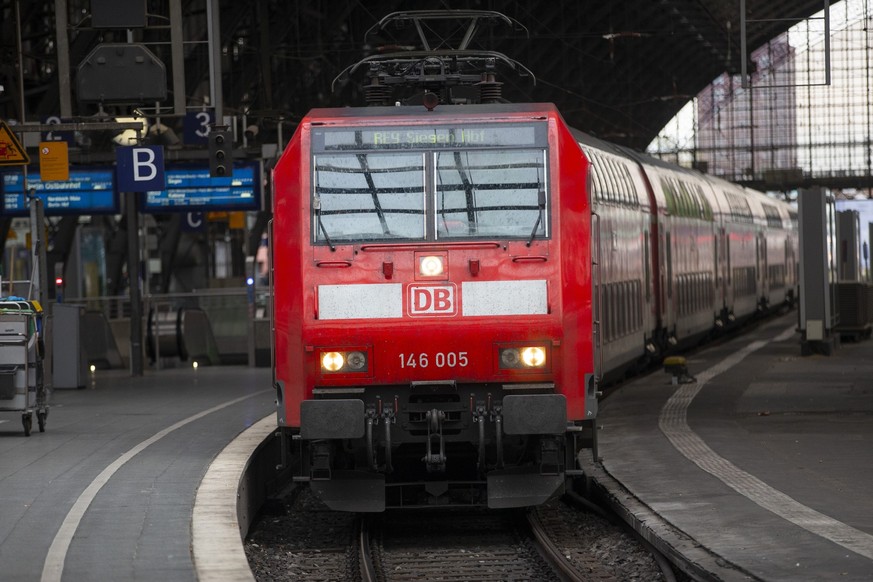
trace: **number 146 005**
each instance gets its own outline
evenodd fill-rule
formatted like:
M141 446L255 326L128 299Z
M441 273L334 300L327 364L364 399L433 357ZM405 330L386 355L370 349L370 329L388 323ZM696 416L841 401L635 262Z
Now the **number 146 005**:
M422 352L416 353L402 353L398 354L401 368L426 368L430 367L443 368L466 367L469 363L468 354L465 350L464 352L439 352L431 354Z

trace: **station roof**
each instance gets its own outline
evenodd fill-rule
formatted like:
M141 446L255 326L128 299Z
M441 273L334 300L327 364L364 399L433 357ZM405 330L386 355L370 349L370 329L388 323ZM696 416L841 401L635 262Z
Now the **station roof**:
M741 37L740 4L739 0L637 0L593 1L563 0L541 3L532 3L504 0L472 3L443 2L443 7L487 9L505 14L524 26L528 31L495 28L479 32L480 46L495 50L525 65L536 77L536 85L522 78L501 75L504 97L514 101L548 101L556 104L570 125L611 141L639 149L645 148L662 127L691 99L723 72L741 72ZM749 52L827 6L827 0L746 0L747 22L746 35ZM390 12L422 9L422 2L377 1L364 3L346 2L348 29L341 32L350 39L362 38L367 29ZM327 20L342 14L332 1L329 12L318 16ZM339 56L328 55L328 60L335 63Z
M310 108L364 104L363 91L353 82L334 84L334 79L344 68L382 50L413 50L423 48L386 35L367 36L367 32L389 13L426 9L485 10L503 13L522 26L504 28L483 26L476 37L477 48L498 51L529 69L537 81L500 74L503 97L511 101L554 102L570 125L606 140L642 150L689 100L725 71L740 73L741 49L740 0L553 0L549 2L523 2L512 0L302 0L243 2L236 0L216 0L220 22L225 115L245 112L250 118L300 120ZM54 24L55 0L39 0L22 5L22 28L28 57L40 66L26 67L23 92L29 117L58 115ZM822 10L832 0L745 0L748 23L746 38L750 52L806 18ZM203 0L180 0L186 40L192 42L185 52L186 105L203 104L202 88L210 85L208 50L193 47L198 43L205 47L207 13ZM105 34L91 28L87 0L69 0L70 54L73 69ZM0 83L7 88L0 96L0 117L13 118L19 115L17 77L12 67L0 67ZM167 28L167 0L147 2L150 21ZM15 55L14 32L0 36L0 54ZM0 19L8 24L15 21L11 2L0 2ZM143 32L143 42L164 40L159 30ZM76 115L89 115L81 106ZM169 66L170 54L161 55Z

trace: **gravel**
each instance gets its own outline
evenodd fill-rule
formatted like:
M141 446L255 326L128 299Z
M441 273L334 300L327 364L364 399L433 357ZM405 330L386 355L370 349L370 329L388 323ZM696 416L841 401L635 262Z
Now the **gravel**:
M245 543L245 550L255 578L260 582L272 582L306 580L359 580L359 565L355 547L356 518L354 514L332 511L323 506L307 488L295 488L281 498L272 500L263 508L260 519L253 527ZM566 552L566 556L584 572L590 560L595 560L618 581L656 581L664 579L654 559L642 544L623 528L596 514L566 505L558 500L537 509L540 519L546 526L552 539ZM427 540L433 545L438 540Z

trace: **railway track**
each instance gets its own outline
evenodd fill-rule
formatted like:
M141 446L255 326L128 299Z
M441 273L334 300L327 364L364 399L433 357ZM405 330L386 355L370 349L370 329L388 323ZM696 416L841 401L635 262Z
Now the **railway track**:
M361 579L366 582L402 582L410 580L544 580L616 582L626 580L672 580L671 576L664 577L655 558L617 528L604 535L604 518L584 513L562 502L554 502L531 510L465 512L443 511L388 515L362 521L358 532L361 563Z
M427 580L460 581L472 580L493 581L518 580L561 580L540 554L527 529L522 513L517 511L449 511L436 510L432 511L385 515L374 518L369 528L362 527L362 536L370 535L368 558L372 563L372 567L364 568L373 578L362 578L369 582L398 582Z
M395 512L372 515L338 512L326 509L306 487L296 487L281 502L269 505L246 540L245 549L256 580L276 582L296 580L397 582L429 580L454 581L540 580L585 581L666 580L651 553L623 529L601 516L558 500L527 510L441 509Z

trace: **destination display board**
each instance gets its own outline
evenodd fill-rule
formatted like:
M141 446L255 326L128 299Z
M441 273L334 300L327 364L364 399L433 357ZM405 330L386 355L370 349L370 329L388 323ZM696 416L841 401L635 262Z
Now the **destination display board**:
M312 134L312 151L434 149L457 149L532 146L547 146L547 130L545 122L534 124L496 124L484 126L405 126L385 127L313 129Z
M228 177L210 177L209 167L205 165L181 164L166 166L165 171L167 188L163 190L146 192L141 207L144 212L151 212L239 210L258 210L261 206L261 166L259 162L236 162L233 168L233 175Z
M113 167L77 167L69 169L69 180L57 181L42 181L39 171L27 171L27 188L43 201L44 211L47 216L54 215L79 214L85 215L100 214L117 214L119 210L119 202L115 187L115 173ZM29 212L29 204L24 189L24 176L20 170L3 170L0 182L0 198L2 205L0 212L5 216L27 216Z

